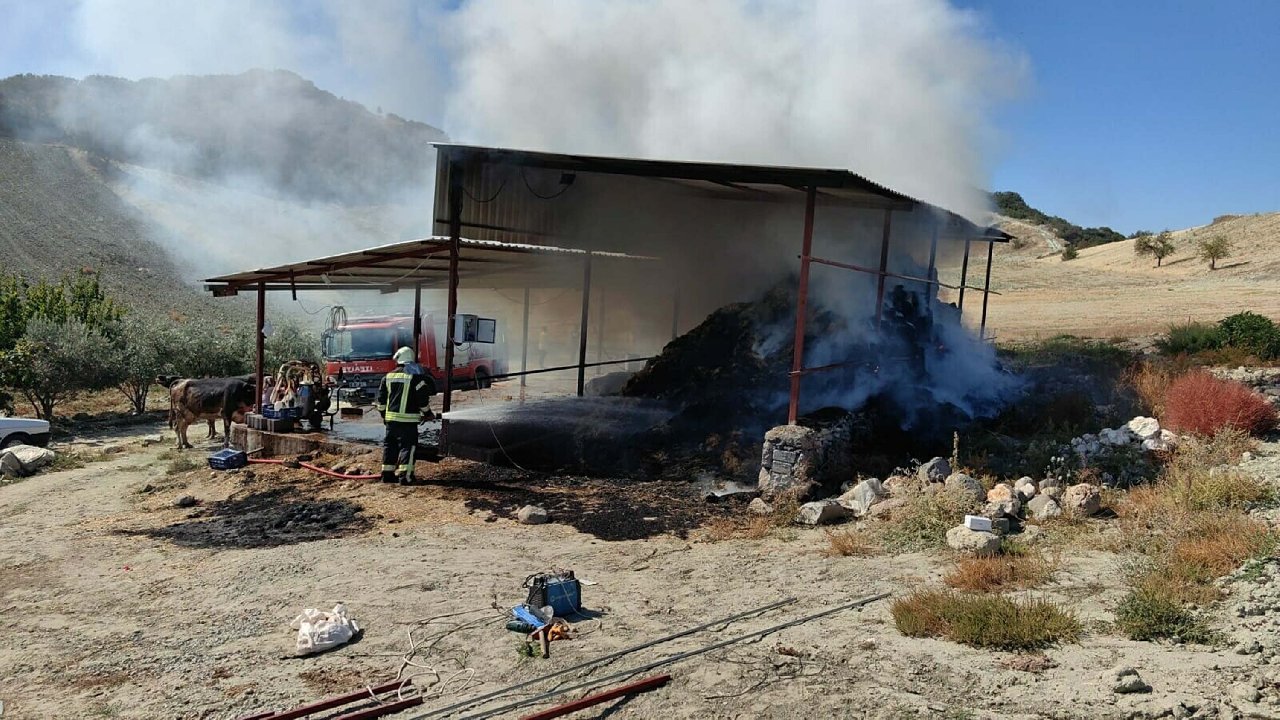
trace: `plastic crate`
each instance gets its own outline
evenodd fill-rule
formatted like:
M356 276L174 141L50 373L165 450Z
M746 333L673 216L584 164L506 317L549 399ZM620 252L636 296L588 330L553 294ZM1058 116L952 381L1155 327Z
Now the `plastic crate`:
M301 408L293 407L280 409L278 410L270 406L267 406L262 409L262 416L274 420L285 420L290 419L295 420L301 418Z
M218 470L230 470L244 467L249 462L246 453L231 448L227 448L212 454L208 457L209 466L213 469Z

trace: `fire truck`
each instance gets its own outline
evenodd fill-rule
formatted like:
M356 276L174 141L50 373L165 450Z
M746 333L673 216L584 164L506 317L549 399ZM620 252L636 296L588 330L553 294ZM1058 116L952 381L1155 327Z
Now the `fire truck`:
M323 333L323 353L326 363L326 375L337 384L340 398L360 405L375 401L383 377L397 367L392 356L398 348L413 345L414 324L412 315L352 317ZM494 376L507 372L504 346L497 334L496 321L471 315L460 314L456 316L453 379L453 389L489 388ZM443 391L446 330L446 314L426 313L422 319L420 341L417 350L418 366L430 378L434 392Z

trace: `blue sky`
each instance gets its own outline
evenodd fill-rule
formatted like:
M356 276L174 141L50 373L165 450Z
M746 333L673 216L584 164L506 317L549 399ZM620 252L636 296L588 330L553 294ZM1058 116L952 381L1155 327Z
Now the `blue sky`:
M999 138L990 155L992 188L1017 190L1034 206L1083 225L1107 225L1126 233L1141 229L1180 228L1209 222L1216 214L1280 211L1280 41L1280 0L1109 0L952 0L975 14L988 39L1026 57L1030 72L1026 89L994 118ZM434 39L403 31L404 24L373 28L373 37L396 36L383 47L365 47L362 54L382 54L361 73L304 37L320 29L303 27L304 42L262 34L228 47L219 37L243 34L235 8L255 0L218 0L203 17L192 17L162 0L136 0L155 11L117 18L105 0L0 0L0 77L24 71L79 76L96 71L139 77L155 62L173 72L225 72L253 65L294 67L324 88L376 107L387 97L387 109L430 122L441 122L434 93L408 93L425 75L448 76ZM178 14L183 33L157 55L156 47L131 52L130 29L121 30L117 44L87 45L76 38L76 7L98 7L101 16L131 27L149 15ZM313 10L317 0L302 0L280 24L295 26ZM420 102L396 107L394 98L416 97ZM414 72L383 72L411 65Z
M1280 3L1269 0L1164 1L1082 0L1035 2L1024 0L964 0L959 4L978 12L991 36L1028 54L1033 79L1023 96L996 120L1003 136L993 173L993 188L1018 190L1030 204L1083 225L1107 225L1126 233L1141 229L1180 228L1209 222L1216 215L1280 210L1280 12Z

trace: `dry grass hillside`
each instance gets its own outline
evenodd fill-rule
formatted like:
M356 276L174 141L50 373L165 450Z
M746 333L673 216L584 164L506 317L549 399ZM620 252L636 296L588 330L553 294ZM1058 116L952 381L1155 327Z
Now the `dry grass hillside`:
M1137 336L1162 332L1172 323L1189 319L1212 321L1242 310L1253 310L1280 319L1280 212L1239 216L1222 216L1209 225L1172 232L1176 252L1157 269L1152 258L1136 256L1133 239L1084 249L1075 261L1060 260L1060 241L1043 227L1004 218L999 225L1019 240L997 248L991 287L1002 294L991 298L988 323L993 335L1001 339L1047 337L1065 333L1093 337ZM1199 240L1219 235L1227 237L1233 245L1232 254L1212 270L1195 255ZM958 277L958 267L943 271Z

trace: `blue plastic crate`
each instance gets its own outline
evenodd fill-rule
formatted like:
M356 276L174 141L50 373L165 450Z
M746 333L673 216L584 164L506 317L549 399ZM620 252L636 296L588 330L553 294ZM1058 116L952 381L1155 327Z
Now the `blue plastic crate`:
M208 458L209 465L212 469L219 470L230 470L244 467L249 462L245 452L229 448L227 448L211 454Z
M276 409L270 406L265 406L262 410L262 416L272 420L295 419L301 419L301 408L294 407L290 408Z

